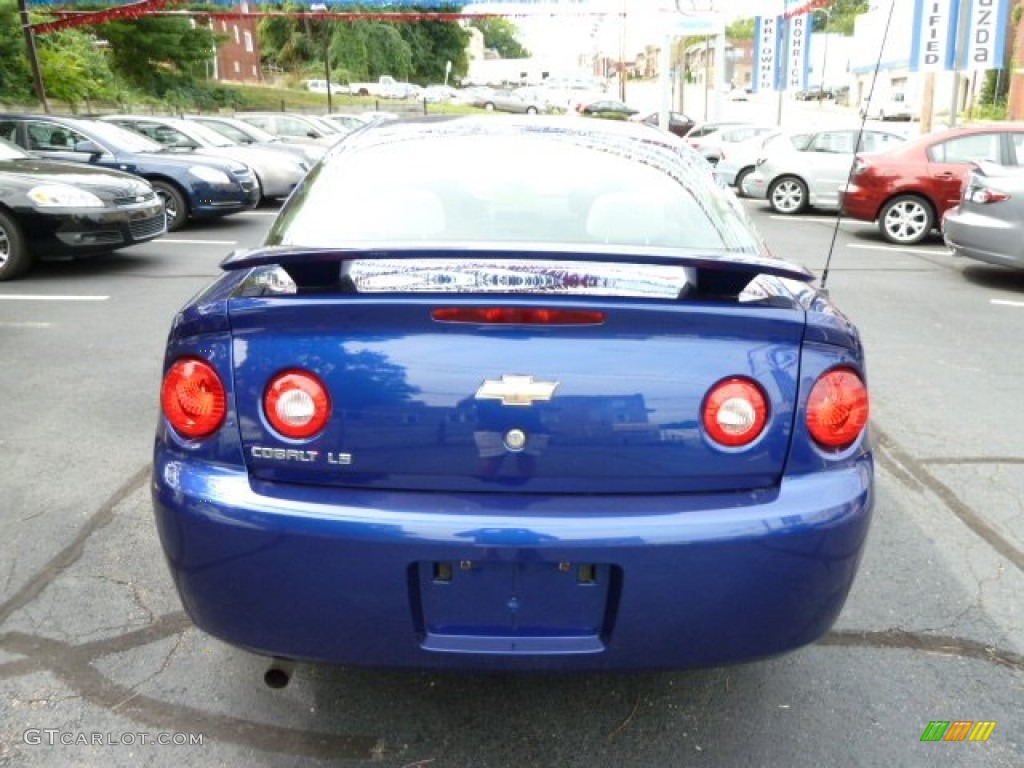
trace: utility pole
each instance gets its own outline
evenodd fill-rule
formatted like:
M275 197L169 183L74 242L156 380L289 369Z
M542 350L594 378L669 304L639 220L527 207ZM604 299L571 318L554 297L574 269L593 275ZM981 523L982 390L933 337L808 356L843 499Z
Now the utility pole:
M36 96L46 113L50 112L44 84L39 63L34 34L30 20L26 0L18 0L18 8L26 45L27 56L29 60Z

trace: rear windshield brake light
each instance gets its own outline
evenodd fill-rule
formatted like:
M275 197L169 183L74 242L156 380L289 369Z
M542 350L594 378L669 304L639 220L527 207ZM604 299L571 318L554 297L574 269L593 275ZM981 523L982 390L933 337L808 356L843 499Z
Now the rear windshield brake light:
M550 325L597 325L603 323L606 315L602 311L567 309L527 308L513 307L455 307L451 308L437 308L432 311L432 316L435 321L486 324Z

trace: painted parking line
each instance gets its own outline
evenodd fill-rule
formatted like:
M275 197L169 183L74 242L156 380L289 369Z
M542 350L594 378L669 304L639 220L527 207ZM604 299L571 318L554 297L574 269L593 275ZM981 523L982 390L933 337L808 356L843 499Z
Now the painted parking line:
M852 249L902 252L917 253L923 253L939 255L947 255L950 253L948 249L943 247L927 247L887 245L872 245L851 243L847 243L846 247Z
M0 329L41 329L53 327L53 323L43 322L4 322L0 321Z
M278 215L278 211L246 211L235 215L243 216L266 217L272 217Z
M0 300L25 301L82 301L86 302L95 301L104 301L109 300L110 296L90 295L42 295L20 294L0 294Z
M991 299L990 303L994 305L1004 306L1019 307L1024 307L1024 301L1016 301L995 299Z
M235 240L203 239L186 239L168 238L164 237L150 242L154 244L162 244L167 243L178 244L201 245L235 245L239 242Z
M773 214L768 217L775 220L781 220L793 222L835 223L838 217L816 216L797 216ZM849 220L843 219L842 222L845 223Z

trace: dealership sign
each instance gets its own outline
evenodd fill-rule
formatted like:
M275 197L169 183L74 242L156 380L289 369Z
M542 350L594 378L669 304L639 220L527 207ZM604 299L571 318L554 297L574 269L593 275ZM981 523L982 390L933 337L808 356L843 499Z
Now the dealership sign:
M755 19L755 54L756 75L753 82L755 91L782 90L794 89L805 90L808 78L810 41L812 33L809 13L787 18L783 15L759 17Z
M956 69L973 70L1003 69L1010 0L969 0L966 4L967 17L960 19L960 0L915 0L914 28L916 32L913 42L911 56L912 69L922 72ZM961 48L958 33L963 35Z

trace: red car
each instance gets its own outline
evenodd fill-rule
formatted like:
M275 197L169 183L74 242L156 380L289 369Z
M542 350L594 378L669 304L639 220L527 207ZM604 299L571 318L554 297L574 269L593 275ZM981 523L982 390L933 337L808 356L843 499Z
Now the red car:
M848 185L839 193L843 216L877 223L882 234L889 242L904 245L917 244L941 225L943 213L958 203L963 181L974 162L985 161L1008 166L1024 165L1024 123L1001 123L950 129L924 135L886 151L856 156Z

